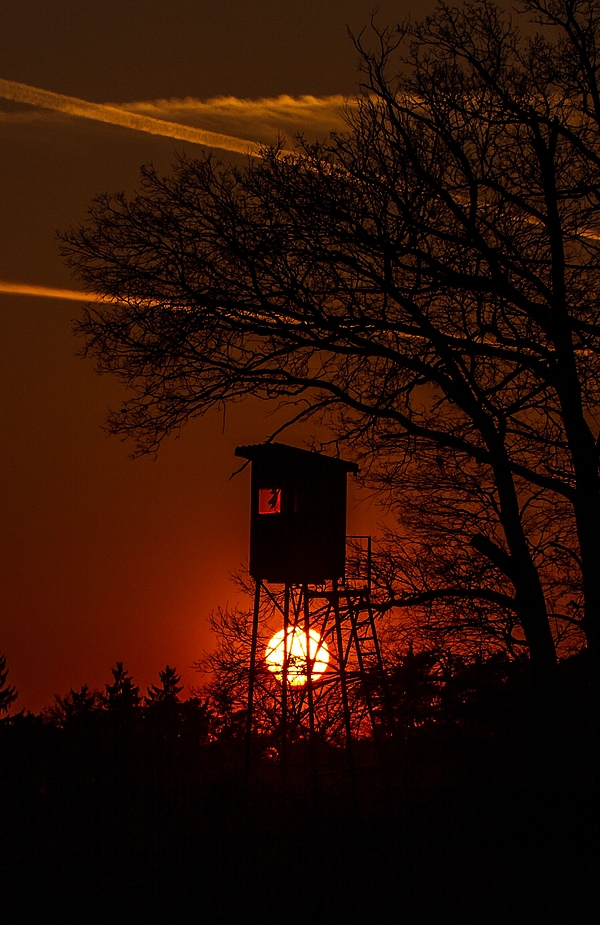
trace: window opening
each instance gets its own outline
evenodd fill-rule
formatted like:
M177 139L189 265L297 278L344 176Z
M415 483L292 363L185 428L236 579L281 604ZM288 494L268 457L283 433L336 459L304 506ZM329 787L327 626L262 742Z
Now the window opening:
M264 488L259 490L259 501L258 514L274 514L281 513L281 488Z

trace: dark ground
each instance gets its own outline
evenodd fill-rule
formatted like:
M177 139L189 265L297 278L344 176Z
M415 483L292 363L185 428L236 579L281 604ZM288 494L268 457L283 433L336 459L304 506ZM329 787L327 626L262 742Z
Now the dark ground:
M597 919L598 850L597 791L591 725L581 684L572 678L566 680L560 707L543 734L521 691L467 710L461 718L401 731L396 741L355 743L359 801L354 802L344 751L323 745L319 758L318 810L303 745L291 749L288 787L283 788L278 760L255 758L247 811L244 798L243 742L225 740L202 744L194 734L161 728L118 728L101 714L62 730L34 716L17 717L0 728L1 867L3 922L35 922L60 914L60 921L146 923L192 919L201 922L297 922L344 921L427 923L460 922L591 922Z

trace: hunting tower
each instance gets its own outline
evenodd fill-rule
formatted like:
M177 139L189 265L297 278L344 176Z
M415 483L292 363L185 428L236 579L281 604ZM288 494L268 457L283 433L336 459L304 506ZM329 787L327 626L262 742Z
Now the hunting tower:
M234 454L251 462L250 573L256 584L249 675L247 726L247 771L249 775L254 701L257 682L259 614L267 608L284 626L279 632L281 651L278 673L281 711L279 753L285 767L289 730L304 730L310 744L315 740L315 698L328 685L339 685L349 764L355 786L351 741L357 733L357 716L352 711L352 704L366 704L365 714L374 733L377 725L372 691L386 685L371 603L371 537L346 537L347 476L359 471L355 463L282 444L267 443L238 447ZM354 570L350 581L347 574L348 539L354 541ZM360 540L368 540L360 569L356 569L356 544ZM320 659L321 645L331 657L326 667Z
M346 552L346 514L347 474L359 471L355 463L281 444L268 443L237 448L235 454L252 462L250 544L250 574L255 580L275 583L315 584L344 579Z

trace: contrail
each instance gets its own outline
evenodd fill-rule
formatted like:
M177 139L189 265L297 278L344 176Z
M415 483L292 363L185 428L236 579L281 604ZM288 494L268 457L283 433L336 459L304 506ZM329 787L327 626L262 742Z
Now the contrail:
M6 281L0 280L0 292L12 294L79 301L89 302L94 301L113 301L94 293L37 285L14 283Z
M258 155L261 148L254 142L233 136L192 127L183 124L172 122L104 104L91 102L31 86L21 83L0 78L0 97L18 102L135 130L237 153Z

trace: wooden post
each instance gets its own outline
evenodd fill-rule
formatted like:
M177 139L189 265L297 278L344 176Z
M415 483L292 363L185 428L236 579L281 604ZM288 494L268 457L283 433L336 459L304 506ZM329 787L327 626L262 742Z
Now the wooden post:
M246 725L246 744L245 767L245 790L247 799L249 789L249 784L251 765L251 747L252 725L254 692L256 669L256 662L260 601L262 584L260 580L256 580L254 603L250 660L249 672L248 701Z
M333 601L335 617L335 628L338 652L340 684L342 699L344 722L346 737L346 747L348 766L350 772L352 795L355 808L357 808L358 802L356 770L354 756L346 674L346 661L342 636L338 584L335 578L332 583L333 591Z

